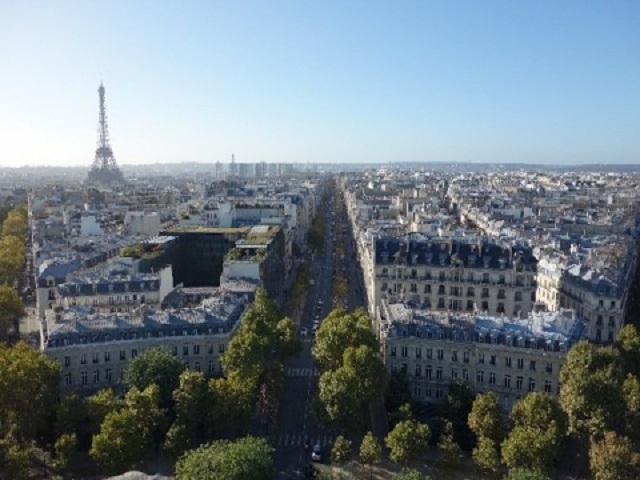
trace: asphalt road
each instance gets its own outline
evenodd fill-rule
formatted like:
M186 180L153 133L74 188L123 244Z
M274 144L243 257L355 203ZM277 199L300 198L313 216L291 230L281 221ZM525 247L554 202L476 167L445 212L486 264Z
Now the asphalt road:
M305 326L310 333L306 336L300 336L302 343L302 350L299 356L288 359L285 363L285 380L280 403L277 423L269 437L276 450L274 457L275 463L282 479L302 478L302 469L310 460L311 452L304 449L305 438L309 439L311 445L319 444L322 448L322 462L327 463L333 439L332 435L317 425L311 412L311 401L317 389L318 374L311 352L314 338L311 332L314 318L317 314L321 320L331 311L332 246L333 232L332 219L327 215L327 235L322 252L316 256L311 267L311 275L314 285L310 285L306 303L298 330Z

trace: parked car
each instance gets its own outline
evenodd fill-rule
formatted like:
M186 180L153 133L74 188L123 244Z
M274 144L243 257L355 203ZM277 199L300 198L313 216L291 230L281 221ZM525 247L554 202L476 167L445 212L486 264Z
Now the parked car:
M302 327L300 331L301 336L306 336L308 335L308 331L307 327Z
M311 456L312 460L312 461L319 462L321 461L321 447L319 444L315 444L313 448Z

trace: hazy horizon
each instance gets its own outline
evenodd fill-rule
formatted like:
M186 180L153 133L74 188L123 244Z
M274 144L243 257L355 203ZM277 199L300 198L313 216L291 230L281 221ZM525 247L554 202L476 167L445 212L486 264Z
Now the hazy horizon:
M48 3L0 1L0 61L4 67L0 82L0 166L91 166L96 143L99 82L104 81L112 149L120 166L172 163L228 163L233 152L238 163L395 163L399 162L524 163L539 165L632 164L640 163L640 62L636 59L640 46L640 4L632 1L608 2L406 2L398 4L359 1L310 3L277 0L178 4L171 2Z

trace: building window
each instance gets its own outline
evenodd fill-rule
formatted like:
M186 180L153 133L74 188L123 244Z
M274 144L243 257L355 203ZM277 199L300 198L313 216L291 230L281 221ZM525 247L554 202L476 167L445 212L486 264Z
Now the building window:
M133 359L137 357L137 349L132 349L131 358Z
M552 373L553 371L553 364L550 362L546 362L545 371L548 373Z
M469 363L469 353L470 352L466 351L464 352L463 353L463 362L465 363Z
M88 376L86 371L82 371L84 372L81 372L81 384L83 385L87 385L88 381Z
M111 362L110 361L110 352L105 352L104 355L104 359L105 363Z
M551 393L552 391L552 383L550 380L546 380L545 383L544 387L544 391L547 393Z
M188 361L186 361L183 363L184 369L188 369L186 370L190 369L190 365Z
M457 379L458 377L458 369L456 368L452 368L452 374L451 372L452 379Z
M396 348L397 347L393 346L391 348L391 356L394 357L396 356Z
M424 288L424 293L427 294L431 294L431 286L430 284L426 284Z
M496 377L495 372L490 372L489 375L489 384L494 385L495 385L496 381Z
M401 349L401 356L403 357L407 357L408 355L408 347L404 346L402 346Z
M463 369L462 372L462 376L463 380L467 381L469 380L469 376L468 371L467 369Z
M200 346L198 345L194 345L193 347L193 351L194 355L199 355L200 351Z
M535 391L535 389L536 383L534 378L529 378L528 391L531 392Z
M120 369L120 381L124 381L125 373L125 369Z
M107 370L106 368L105 377L107 382L110 383L112 382L112 370L108 368Z
M443 392L441 388L437 386L435 394L435 398L438 399L442 397L443 396Z
M72 384L72 378L71 373L66 373L64 377L65 377L65 385L67 386L71 386Z
M196 361L194 364L194 369L196 372L200 372L201 370L201 366L199 361Z
M530 370L535 371L536 369L536 361L534 360L530 360Z
M452 361L457 362L458 360L458 356L457 351L454 350L452 353Z
M69 356L65 356L64 359L64 365L65 367L69 367L71 362L70 363L70 358Z
M431 348L427 348L426 351L426 358L428 359L432 359L432 350Z
M438 348L437 353L438 360L443 360L444 358L444 351L443 349L439 349Z
M490 364L492 365L496 365L496 355L491 355L490 358Z
M427 398L431 398L432 396L432 390L431 386L427 386L425 390L425 394Z
M511 357L505 357L505 367L511 368L512 364L512 361Z
M225 344L219 344L219 353L224 353L225 351Z
M431 365L427 365L425 369L425 376L427 379L431 379L432 377L432 367Z
M444 298L440 297L438 299L438 304L437 308L440 309L444 309L445 307L445 305Z
M511 375L505 375L504 380L504 386L507 388L511 388Z
M188 345L184 345L183 348L183 356L188 356L189 354L189 350Z
M122 361L126 360L126 354L125 350L120 350L120 360Z
M81 365L85 365L87 362L87 358L86 354L82 354L80 359L80 363Z
M93 376L93 382L94 384L99 383L100 379L100 372L99 370L95 370Z
M474 302L472 300L468 300L467 303L466 309L469 311L473 310L474 308Z
M483 364L484 364L484 353L478 353L478 363Z
M483 383L484 381L484 371L480 370L478 371L477 372L477 377L476 379L477 383Z
M520 359L517 359L517 368L519 369L523 369L524 367L524 360L522 358L518 358Z
M505 312L504 303L500 302L501 303L498 303L496 311L498 312L496 313L503 313Z
M518 302L518 301L522 301L522 293L520 291L516 291L518 292L515 292L514 300Z
M416 347L415 352L415 357L419 359L420 357L421 359L421 347Z
M422 368L421 365L416 365L415 368L415 375L416 377L420 377L422 372Z
M414 387L414 397L416 398L420 398L421 396L421 387L419 384L415 384Z
M215 364L213 360L209 360L208 365L208 373L211 374L215 373Z
M178 352L178 347L176 346L172 346L172 354L175 356L177 356Z
M520 390L523 388L523 378L522 376L518 376L516 380L516 388Z
M436 379L438 380L442 380L443 378L443 368L441 367L437 367L436 374Z

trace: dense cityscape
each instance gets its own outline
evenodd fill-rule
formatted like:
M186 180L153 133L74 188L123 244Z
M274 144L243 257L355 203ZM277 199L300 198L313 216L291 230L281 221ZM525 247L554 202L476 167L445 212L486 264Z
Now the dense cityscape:
M639 289L640 176L634 172L478 171L390 166L335 172L283 164L216 163L204 180L181 175L127 178L118 167L109 142L103 86L99 86L99 142L93 165L83 183L40 180L26 185L5 183L2 189L1 308L0 415L3 478L90 478L138 469L182 479L366 477L405 479L484 478L533 479L558 478L635 478L639 473L640 320Z

